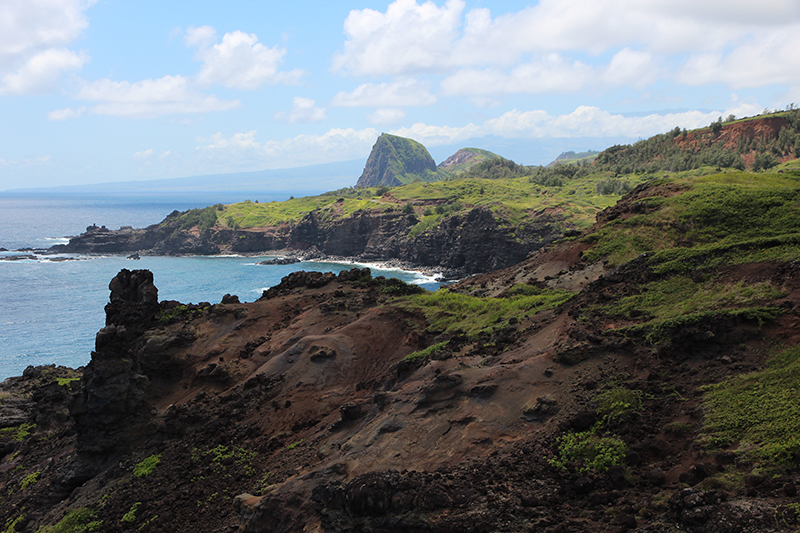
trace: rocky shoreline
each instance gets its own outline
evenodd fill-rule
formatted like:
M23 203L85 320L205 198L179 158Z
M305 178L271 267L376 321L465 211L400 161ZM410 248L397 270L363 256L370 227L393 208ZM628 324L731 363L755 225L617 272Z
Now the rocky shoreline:
M541 213L530 223L516 227L499 218L488 208L475 208L465 213L446 217L438 226L420 234L411 234L410 230L418 221L415 215L396 211L359 211L348 217L331 220L319 217L313 210L292 226L235 230L212 227L203 230L183 227L177 222L179 214L171 214L162 223L142 229L126 227L114 230L94 225L65 245L56 245L48 249L51 253L167 255L290 255L305 260L344 260L362 263L381 263L396 268L442 273L445 279L457 279L510 266L523 260L530 254L555 241L572 229L561 214Z

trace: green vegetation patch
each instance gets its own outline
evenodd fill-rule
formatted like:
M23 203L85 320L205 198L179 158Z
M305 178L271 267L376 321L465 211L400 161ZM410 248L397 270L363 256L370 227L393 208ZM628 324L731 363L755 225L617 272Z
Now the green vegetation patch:
M203 208L193 209L187 211L181 214L177 217L176 222L181 229L189 229L197 226L201 231L212 227L216 224L219 212L223 210L223 204L217 204Z
M32 430L36 428L36 424L28 423L24 423L16 426L0 429L0 440L22 441L31 434Z
M639 294L624 297L610 305L597 308L610 316L618 316L630 319L645 317L654 317L662 320L715 310L730 308L756 307L785 296L787 292L769 282L747 283L743 282L729 283L713 280L702 282L695 282L691 277L684 275L674 275L665 279L649 283L643 286Z
M20 490L24 490L33 485L38 481L41 474L41 472L37 471L30 474L23 479L20 484Z
M682 328L702 323L725 315L755 321L761 324L778 316L782 311L773 303L786 295L786 290L767 281L755 283L736 282L727 283L714 279L696 282L691 277L684 275L673 275L664 279L645 284L638 294L626 296L609 305L593 306L587 309L590 314L594 312L639 323L614 330L626 334L644 335L646 340L653 344L659 344L668 341L672 333Z
M621 418L642 407L642 399L643 395L642 391L633 389L628 389L620 387L613 387L598 394L594 401L598 404L597 412L611 420Z
M133 476L138 477L145 477L152 473L158 465L160 463L162 455L160 454L155 454L146 458L140 462L134 467L133 472Z
M795 246L800 229L800 180L791 176L733 171L693 177L686 173L677 178L658 181L682 192L668 197L640 199L639 202L645 213L611 221L583 240L596 245L583 254L587 261L607 260L617 266L645 252L657 252L654 263L670 263L663 269L681 271L680 262L688 256L696 263L710 255L718 259L728 257L736 252L738 261L746 260L742 251L752 251L762 246L776 246L775 239L784 239L784 245Z
M135 502L131 507L127 513L120 518L120 522L124 524L133 524L136 520L136 514L138 509L141 505L141 502Z
M207 307L199 308L190 308L188 305L182 304L169 309L161 310L158 314L159 321L163 324L167 324L179 321L193 319L200 315L208 309Z
M674 248L656 253L649 259L649 263L655 272L661 274L684 273L697 269L711 269L726 265L733 265L766 261L787 262L800 260L800 233L745 240L741 242L703 245L692 248Z
M96 519L96 513L90 509L84 508L70 509L63 518L56 524L52 526L46 526L37 530L37 533L82 533L96 531L100 531L102 526L102 521Z
M5 528L2 533L17 533L16 527L20 522L24 520L25 515L21 515L13 519L8 519L5 524Z
M682 329L727 316L733 318L740 318L751 321L757 322L760 326L780 315L782 311L775 307L766 306L738 309L724 309L699 312L665 319L658 319L632 326L620 328L614 331L625 334L643 335L645 340L654 345L668 343L673 334Z
M403 359L404 362L413 364L422 362L426 360L431 356L444 350L449 341L436 343L422 350L416 351L406 355Z
M556 456L550 460L550 465L566 470L569 463L577 464L578 471L583 472L592 470L607 471L609 467L623 464L627 451L627 445L615 436L599 436L599 425L583 432L571 432L563 435L557 439L558 446Z
M738 451L775 465L793 464L796 452L800 452L800 403L797 398L800 393L800 347L795 346L780 353L770 361L765 369L727 379L723 382L705 387L704 409L705 415L700 441L711 449L738 445Z
M520 319L544 310L555 308L569 300L575 293L569 291L532 288L529 294L500 298L482 298L450 292L444 288L432 293L417 295L399 301L395 304L407 310L422 312L428 321L430 331L453 334L461 333L469 337L476 337L481 334L490 332L496 328L507 326L510 319Z

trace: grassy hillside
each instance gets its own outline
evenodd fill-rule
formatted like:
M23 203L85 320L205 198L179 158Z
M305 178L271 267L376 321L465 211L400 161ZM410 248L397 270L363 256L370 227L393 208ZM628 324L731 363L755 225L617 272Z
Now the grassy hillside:
M642 181L639 177L612 178L606 173L597 173L552 186L542 185L531 175L501 179L467 178L429 183L417 182L398 187L348 188L321 195L292 199L282 202L257 203L249 201L211 208L195 209L182 214L176 221L183 227L197 223L204 227L212 227L236 229L253 229L279 226L296 222L312 211L323 217L348 217L360 210L375 211L400 210L413 211L420 219L418 231L434 226L447 216L466 211L475 207L488 207L516 225L535 212L551 209L564 213L579 227L587 227L592 223L597 212L616 203L624 192ZM609 182L619 186L609 187Z

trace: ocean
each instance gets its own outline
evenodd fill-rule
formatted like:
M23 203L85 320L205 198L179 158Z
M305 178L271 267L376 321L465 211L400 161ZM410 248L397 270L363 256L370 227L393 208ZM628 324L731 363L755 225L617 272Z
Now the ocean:
M256 300L266 288L277 284L283 276L298 270L339 271L363 264L306 262L289 265L257 265L264 258L235 256L157 257L144 256L138 261L119 256L64 255L60 256L39 256L35 259L0 260L0 379L20 375L27 366L55 364L71 367L84 366L90 359L97 331L104 326L104 306L109 300L108 283L122 268L152 270L160 300L176 300L183 303L220 302L224 294L236 294L243 303ZM13 251L25 248L45 248L58 243L67 243L67 237L77 235L91 224L104 225L113 230L123 226L144 227L161 221L169 212L237 200L217 197L133 197L19 196L0 194L0 247L11 251L0 252L0 257L26 254ZM440 285L420 272L396 270L369 265L375 275L394 277L434 290Z

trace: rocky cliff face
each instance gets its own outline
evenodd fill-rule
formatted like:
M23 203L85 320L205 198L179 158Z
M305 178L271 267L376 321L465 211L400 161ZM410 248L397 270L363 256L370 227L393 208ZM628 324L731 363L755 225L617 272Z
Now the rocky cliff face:
M373 147L362 174L357 182L356 187L396 186L416 180L429 181L434 181L441 178L437 172L437 166L425 147L421 144L410 139L387 134L381 134Z
M400 261L423 268L443 270L456 277L503 268L522 260L529 254L561 237L571 227L558 212L541 212L528 223L518 227L485 208L476 208L465 213L447 217L437 226L419 234L411 235L410 230L418 222L417 215L399 210L384 211L360 211L349 217L332 219L322 217L313 210L295 225L257 230L233 230L213 228L202 230L185 230L172 226L169 221L143 230L91 230L71 240L68 245L52 247L60 251L78 253L144 253L168 255L196 254L211 255L223 253L255 253L273 250L289 249L301 252L312 250L321 255L355 258L366 261Z

